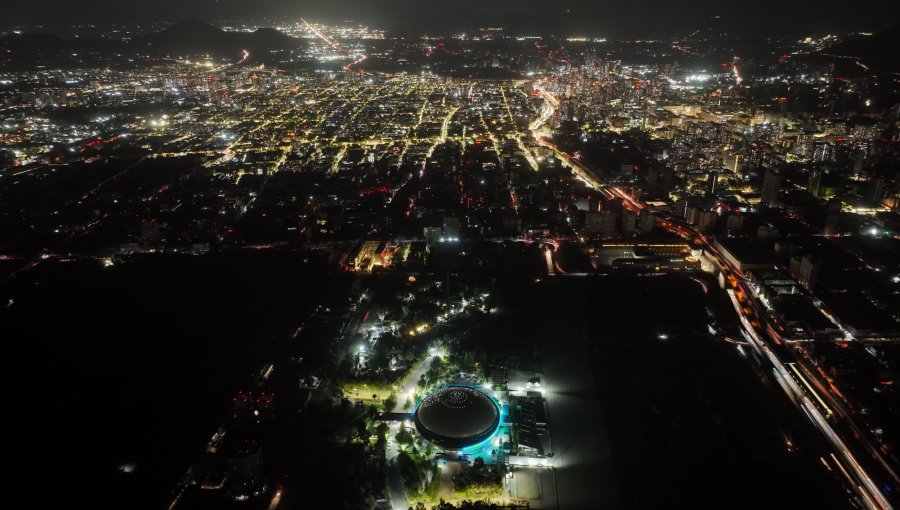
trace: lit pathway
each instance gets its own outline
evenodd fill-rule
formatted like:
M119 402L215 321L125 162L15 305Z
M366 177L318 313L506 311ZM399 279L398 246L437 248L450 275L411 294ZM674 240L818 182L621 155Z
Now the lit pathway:
M409 506L405 495L402 477L393 462L399 452L395 437L399 429L399 423L390 423L386 451L386 459L389 464L387 479L388 490L393 510L408 510ZM418 365L406 378L397 392L397 403L392 411L397 412L412 411L405 408L405 402L408 397L411 401L417 383L421 377L430 367L435 356L429 356Z
M436 356L429 356L418 365L413 372L408 375L404 381L402 386L397 390L397 403L395 407L392 411L397 412L407 412L412 411L412 406L408 409L404 407L407 399L411 400L416 388L417 383L421 377L430 367L432 362ZM415 402L411 403L414 407Z
M387 477L387 482L391 505L393 510L408 510L409 506L405 495L403 481L400 473L393 461L399 452L397 443L394 437L399 429L398 424L391 424L389 433L388 444L386 451L386 459L389 463Z

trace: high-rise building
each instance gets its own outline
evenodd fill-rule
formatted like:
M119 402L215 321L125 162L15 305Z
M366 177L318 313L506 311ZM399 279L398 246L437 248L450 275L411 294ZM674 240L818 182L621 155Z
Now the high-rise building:
M637 220L637 216L634 212L628 211L624 211L622 215L621 226L621 230L624 236L634 236L636 233Z
M798 282L806 288L811 290L816 285L821 268L821 261L809 256L805 256L801 259L798 275Z
M857 176L861 173L865 163L866 158L866 154L863 152L859 152L859 153L854 161L853 171L853 175Z
M886 181L883 177L876 175L871 177L867 186L865 198L874 203L879 203L884 196L885 195Z
M778 205L779 201L778 197L781 186L781 175L776 171L772 169L767 169L764 178L761 194L761 202L763 206L773 207Z
M741 231L743 227L744 216L739 214L732 214L727 217L726 228L729 234L733 234Z
M688 214L689 206L689 202L682 198L674 202L672 211L675 215L683 218L687 218Z
M154 218L152 219L147 219L141 220L141 243L146 247L156 247L160 242L161 237L160 234L160 223Z
M646 234L652 233L654 227L655 219L653 214L648 211L644 210L641 214L639 218L639 229L641 233Z
M715 226L717 215L714 211L699 211L697 215L697 219L696 223L698 230L705 231L710 229Z
M606 238L614 237L618 234L617 223L619 219L619 213L613 210L606 210L602 211L589 211L585 213L584 229L590 234Z
M822 197L824 190L822 180L824 172L821 168L815 168L810 171L808 181L807 189L810 195L817 198Z
M692 225L696 225L698 220L698 216L700 211L696 206L691 205L686 207L684 216L687 222Z
M832 159L833 151L832 145L826 141L818 140L813 143L812 154L812 159L818 162L829 161Z
M707 180L707 187L706 192L710 195L714 195L717 187L718 173L714 171L708 173Z
M600 211L600 235L605 238L614 237L617 232L616 229L617 213L614 211Z

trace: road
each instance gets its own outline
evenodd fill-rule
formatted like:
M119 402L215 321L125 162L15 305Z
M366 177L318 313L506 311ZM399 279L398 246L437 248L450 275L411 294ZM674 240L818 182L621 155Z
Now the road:
M835 450L833 461L847 479L848 485L856 494L859 502L867 508L885 510L893 508L879 485L859 462L847 444L849 441L841 436L832 425L833 410L825 403L831 400L831 396L816 389L795 366L798 361L794 358L792 350L780 348L784 343L781 339L772 337L774 328L765 314L759 313L743 274L720 255L717 249L711 245L707 237L690 226L672 218L666 218L659 225L677 234L691 238L695 244L702 246L711 256L718 271L726 275L729 287L728 292L742 326L742 334L759 355L758 359L769 364L780 387L817 429L821 431ZM870 447L867 451L885 472L878 475L880 480L889 480L897 477L878 452ZM848 420L854 430L859 430L846 413L842 419ZM860 437L864 446L867 442L864 437Z
M742 325L742 333L764 363L768 363L782 389L814 426L819 429L832 445L837 455L832 455L837 466L845 475L860 504L867 508L886 510L893 508L879 485L858 461L847 445L848 441L837 433L830 422L832 412L824 402L832 400L830 394L823 394L807 381L799 371L788 369L785 365L797 362L790 350L778 349L781 344L779 339L771 337L767 331L774 331L766 315L757 313L755 303L744 282L743 274L722 257L705 235L681 221L670 218L657 222L664 228L692 241L711 255L717 270L726 276L730 287L729 292ZM538 133L538 129L551 117L558 102L549 92L538 89L545 101L550 106L532 127L533 135L537 142L550 149L571 167L574 173L592 188L612 194L621 199L626 208L635 212L643 210L646 206L621 189L607 186L587 167ZM881 480L893 480L895 484L898 478L877 450L872 447L865 438L861 436L863 448L876 462ZM848 415L843 416L849 422L851 430L860 430ZM559 417L553 416L553 424L561 423ZM567 375L561 374L564 382ZM554 440L558 436L554 429Z
M559 102L552 94L540 88L539 84L534 85L540 93L544 101L540 118L531 124L529 128L535 141L541 145L553 151L556 157L568 165L576 176L591 188L601 192L609 198L617 198L621 199L624 207L633 212L640 212L645 206L637 200L620 188L605 185L594 172L585 165L577 158L559 149L559 147L540 133L541 129L554 113Z

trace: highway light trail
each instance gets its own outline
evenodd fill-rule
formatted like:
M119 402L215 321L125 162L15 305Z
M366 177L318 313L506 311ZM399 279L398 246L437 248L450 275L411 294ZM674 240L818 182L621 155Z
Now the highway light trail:
M556 273L552 257L551 249L546 248L544 253L547 270L547 276L556 276Z
M366 54L354 54L321 32L303 18L300 18L305 27L318 37L320 39L337 51L350 55L356 60L345 66L343 70L350 71L352 67L361 63L368 58Z
M857 485L860 496L869 508L884 510L888 510L893 508L849 450L845 444L802 389L797 384L782 362L771 350L758 335L755 329L746 317L733 289L727 289L728 294L743 326L742 330L747 338L751 340L753 347L765 357L773 367L780 384L791 400L798 404L813 423L825 436L853 471L857 480L865 486L865 490Z
M799 371L796 367L796 363L790 362L785 364L793 371L796 376L808 389L810 394L812 394L820 405L826 412L826 417L829 417L833 415L833 412L806 379Z
M868 508L884 510L893 508L884 495L855 457L819 409L808 396L810 392L831 417L832 411L812 385L806 384L807 392L801 388L785 365L760 336L754 326L746 316L751 313L750 309L742 305L734 289L728 288L727 292L741 323L741 332L757 353L771 364L774 377L790 400L795 403L822 433L848 466L856 481L851 483L861 502ZM752 299L739 280L731 275L744 279L742 274L726 262L705 236L688 227L677 226L669 219L661 222L661 226L674 232L699 241L710 254L719 271L729 277L730 285L739 290L743 296ZM893 472L880 455L869 446L869 453L886 468L887 475L894 476ZM799 371L795 371L801 382L808 383ZM855 424L849 418L848 423L856 430Z
M334 49L342 52L346 52L347 50L337 43L322 33L309 23L303 18L301 18L301 22L312 32L323 41L330 45Z

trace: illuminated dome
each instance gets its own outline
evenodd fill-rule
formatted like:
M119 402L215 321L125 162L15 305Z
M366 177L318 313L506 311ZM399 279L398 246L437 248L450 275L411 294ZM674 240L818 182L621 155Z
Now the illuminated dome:
M415 424L418 431L426 438L440 446L447 448L461 448L475 444L488 438L498 429L500 418L499 408L489 396L479 390L466 386L449 386L434 392L421 401L415 412Z

